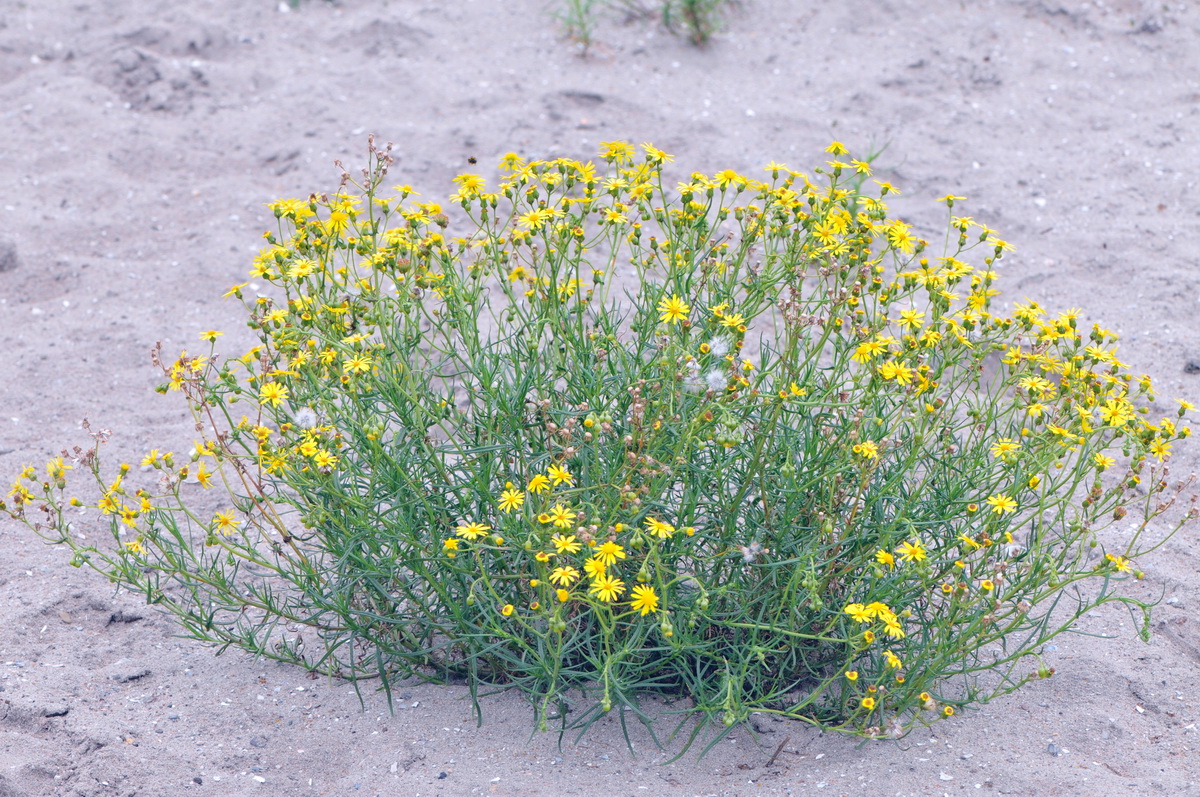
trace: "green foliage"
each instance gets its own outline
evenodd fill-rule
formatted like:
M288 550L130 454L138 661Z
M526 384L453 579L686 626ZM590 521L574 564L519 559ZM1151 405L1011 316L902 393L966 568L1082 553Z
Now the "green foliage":
M736 4L734 0L615 0L559 0L559 9L553 14L560 22L568 36L580 43L585 51L593 44L595 29L603 16L619 16L627 20L658 20L671 34L685 36L693 45L702 46L719 30L722 20Z
M450 678L519 688L535 707L537 723L583 730L616 705L642 716L637 697L648 692L691 699L689 715L730 728L758 710L868 737L895 736L1050 674L1038 654L1088 609L1113 601L1148 610L1117 588L1172 531L1147 532L1175 499L1165 480L1171 444L1189 433L1175 418L1150 423L1138 400L1154 397L1149 379L1127 376L1106 329L1080 330L1077 310L1054 317L1032 302L1006 317L992 311L998 263L1009 245L970 218L950 216L940 255L886 208L889 183L865 183L871 166L831 144L832 161L811 177L770 163L765 182L727 170L667 187L668 154L610 141L601 146L606 174L587 161L502 159L500 186L492 193L479 175L460 175L448 211L401 186L385 194L388 152L376 150L359 183L346 176L336 193L273 203L278 225L250 272L262 290L235 285L260 344L240 358L222 359L212 330L208 354L163 361L164 392L181 391L205 437L188 459L150 451L155 485L124 464L113 482L100 465L100 445L22 473L0 508L73 552L72 564L89 566L176 616L188 635L347 679ZM88 505L110 526L110 543L85 533L70 507ZM90 472L95 499L67 498L69 468ZM218 512L196 510L195 481L225 496Z

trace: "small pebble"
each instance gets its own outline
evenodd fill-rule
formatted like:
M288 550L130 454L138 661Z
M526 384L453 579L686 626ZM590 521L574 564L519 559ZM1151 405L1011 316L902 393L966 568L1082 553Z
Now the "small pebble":
M1060 749L1053 743L1049 743L1046 748L1046 752L1052 756L1056 756L1060 755Z

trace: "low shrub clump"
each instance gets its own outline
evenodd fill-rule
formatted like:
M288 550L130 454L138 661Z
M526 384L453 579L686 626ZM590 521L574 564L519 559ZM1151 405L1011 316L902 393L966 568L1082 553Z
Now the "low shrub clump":
M1115 601L1149 612L1119 587L1139 575L1137 559L1175 532L1153 525L1184 488L1167 484L1171 446L1190 432L1176 416L1150 419L1151 380L1131 377L1114 353L1115 334L1029 302L1002 316L995 308L998 265L1009 246L984 226L951 210L944 240L931 245L887 210L892 188L834 142L829 163L807 176L772 162L763 181L728 170L666 185L667 153L614 141L601 145L601 163L503 157L497 188L463 173L446 209L403 186L385 189L389 154L372 146L370 166L332 194L272 203L277 222L246 283L232 288L260 341L241 357L220 357L217 331L203 333L210 350L156 361L192 410L201 439L188 457L151 450L142 462L156 485L126 464L106 472L98 432L91 447L23 471L0 507L87 566L176 616L188 636L351 680L420 678L517 687L533 704L539 726L584 729L615 706L648 720L637 701L646 692L689 700L686 714L730 727L761 711L869 737L895 736L1050 674L1040 650L1090 608ZM92 498L71 497L70 469L88 473ZM91 509L112 534L98 538L72 507Z
M737 5L736 0L560 0L554 13L567 35L580 44L585 53L594 41L595 30L602 17L613 15L628 19L657 20L670 34L684 36L695 46L704 46L719 29L723 19Z

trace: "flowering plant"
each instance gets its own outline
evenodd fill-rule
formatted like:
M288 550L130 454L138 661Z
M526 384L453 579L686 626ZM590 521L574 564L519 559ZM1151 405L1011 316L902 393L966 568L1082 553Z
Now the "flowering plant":
M1091 608L1117 600L1141 612L1148 606L1115 590L1138 575L1136 560L1179 528L1150 531L1185 486L1167 487L1170 446L1190 432L1177 417L1148 421L1151 381L1128 376L1105 329L1081 330L1077 310L1053 317L1031 302L1006 317L993 312L997 264L1009 246L973 219L951 215L940 254L888 211L889 183L865 192L870 166L834 142L816 180L772 162L763 181L726 170L666 187L668 155L650 145L602 144L603 171L590 162L503 157L495 192L476 174L459 175L450 207L469 232L449 238L450 213L404 186L385 194L389 150L372 147L370 165L331 195L272 203L278 221L247 282L228 292L243 301L260 344L237 359L218 356L218 332L203 333L212 350L163 361L164 391L181 391L203 435L189 459L152 450L142 463L159 483L135 488L138 472L104 476L96 445L22 472L0 508L73 552L72 564L89 566L175 615L190 636L352 680L415 677L517 686L533 702L539 727L585 728L616 705L646 720L638 694L687 695L699 717L732 726L759 711L865 736L897 735L1048 675L1041 648ZM68 513L70 505L95 507L111 529L111 545L90 539ZM218 511L198 512L186 481L226 490ZM92 473L95 500L66 497L70 466Z

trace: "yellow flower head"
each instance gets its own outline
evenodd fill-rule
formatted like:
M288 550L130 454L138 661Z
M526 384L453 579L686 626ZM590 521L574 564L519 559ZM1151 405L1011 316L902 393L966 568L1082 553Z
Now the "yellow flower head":
M997 515L1009 514L1016 511L1017 507L1016 501L1008 495L1002 494L997 494L987 498L986 501L992 508L993 513Z
M582 544L576 540L575 535L568 535L556 534L550 539L556 549L556 554L570 554L578 552L581 548Z
M625 559L626 555L623 547L616 543L611 541L606 541L597 547L594 556L603 563L605 567L610 567L619 559Z
M556 504L551 510L547 517L550 523L560 528L569 528L573 523L578 515L561 504Z
M490 530L490 526L477 522L458 526L455 531L457 535L469 541L473 541L483 536Z
M643 616L649 613L653 613L657 612L658 608L659 599L653 587L644 585L636 585L632 591L630 605L632 609L639 612Z
M655 536L661 539L668 539L676 530L673 525L648 517L645 522L648 531Z
M872 614L860 603L852 603L844 607L843 611L852 617L856 622L863 623L869 622L872 618Z
M555 486L563 484L572 485L574 478L572 474L566 469L557 465L551 465L548 469L547 474L549 478Z
M614 576L606 575L602 575L595 579L589 589L589 593L594 594L597 598L606 603L615 601L624 593L625 587L624 582Z
M525 500L525 495L523 491L513 488L512 483L508 482L498 501L498 505L501 510L507 513L519 508L522 506Z
M926 559L926 552L919 542L910 542L906 541L897 547L896 552L900 554L901 560L907 562L918 562Z
M288 397L289 392L287 387L275 382L271 382L263 385L260 389L259 397L261 405L268 405L277 406Z
M687 320L691 307L677 295L673 295L669 298L665 298L660 301L657 308L660 314L660 321L669 325L678 323Z
M217 530L223 535L227 536L237 530L239 521L235 519L233 512L219 512L214 515L213 521Z
M559 566L551 572L549 578L551 582L562 587L566 587L571 585L579 578L580 574L576 568L569 566Z

